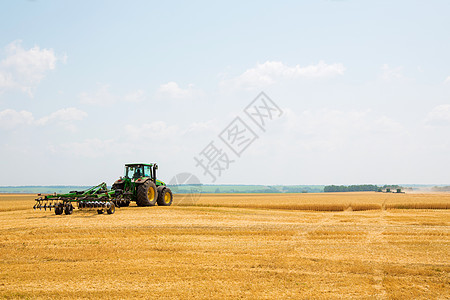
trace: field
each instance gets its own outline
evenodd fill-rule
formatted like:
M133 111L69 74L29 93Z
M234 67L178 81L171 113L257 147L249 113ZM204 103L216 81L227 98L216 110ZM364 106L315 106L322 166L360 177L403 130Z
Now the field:
M195 199L176 194L174 206L139 208L134 206L118 209L114 215L98 215L92 211L76 211L70 216L56 216L53 212L32 210L34 195L0 195L0 297L9 299L70 298L177 298L280 299L333 299L337 298L372 299L450 299L450 194L412 194L342 193L336 194L208 194Z

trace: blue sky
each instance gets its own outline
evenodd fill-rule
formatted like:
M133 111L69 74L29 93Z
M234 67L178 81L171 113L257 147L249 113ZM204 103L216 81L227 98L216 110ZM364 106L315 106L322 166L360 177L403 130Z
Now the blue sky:
M1 185L96 184L104 180L109 184L122 173L123 163L139 161L160 163L160 177L167 181L181 171L193 173L205 184L213 181L194 161L212 140L233 161L227 168L216 174L216 183L269 184L450 183L450 140L450 41L448 37L450 6L448 1L325 1L222 1L159 2L151 1L6 1L0 2L0 151ZM236 116L245 117L243 110L262 90L283 110L282 116L267 123L265 131L254 128L259 138L238 157L217 137Z

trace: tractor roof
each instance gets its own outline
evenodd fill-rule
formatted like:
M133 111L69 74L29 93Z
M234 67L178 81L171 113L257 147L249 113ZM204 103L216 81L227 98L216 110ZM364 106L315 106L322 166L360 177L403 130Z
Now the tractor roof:
M149 163L151 164L145 163L128 163L130 164L125 164L125 166L142 166L140 165L147 166L152 166L156 163Z

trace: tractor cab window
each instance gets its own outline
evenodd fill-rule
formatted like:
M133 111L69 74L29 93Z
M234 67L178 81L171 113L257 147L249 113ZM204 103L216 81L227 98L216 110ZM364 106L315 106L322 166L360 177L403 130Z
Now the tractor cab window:
M144 166L144 176L147 177L152 177L151 174L151 167L149 166Z
M132 178L133 178L135 170L135 168L133 167L128 167L128 165L125 169L125 177Z
M143 177L143 168L142 166L134 167L131 166L126 168L126 172L125 176L129 178L135 179Z
M143 177L143 167L139 166L141 167L136 167L135 170L133 177L135 179Z

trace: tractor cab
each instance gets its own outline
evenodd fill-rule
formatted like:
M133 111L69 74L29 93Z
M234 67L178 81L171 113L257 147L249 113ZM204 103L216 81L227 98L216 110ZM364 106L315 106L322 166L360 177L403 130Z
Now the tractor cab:
M156 175L157 165L155 164L126 164L125 166L125 170L124 177L127 178L134 180L134 181L141 180L144 178L149 178L153 181L155 181Z

